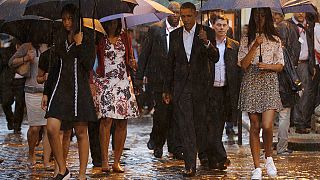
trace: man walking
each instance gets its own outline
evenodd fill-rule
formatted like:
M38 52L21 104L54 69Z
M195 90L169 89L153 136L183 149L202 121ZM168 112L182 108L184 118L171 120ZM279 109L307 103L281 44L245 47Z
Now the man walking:
M2 72L1 70L2 93L2 107L6 117L7 121L7 126L8 130L14 130L14 133L21 133L21 125L23 120L25 104L24 89L25 82L25 78L16 73L14 68L10 68L8 64L10 57L17 51L15 50L19 48L20 44L15 38L11 43L10 47L2 49L0 55L1 66ZM12 105L15 101L15 108L12 112Z
M313 78L315 74L315 63L314 50L313 33L313 29L309 27L309 22L307 22L305 13L294 13L293 17L285 22L284 20L284 25L278 27L282 41L290 56L296 69L302 83L303 90L300 92L301 97L295 105L293 109L293 117L294 123L296 127L296 133L305 134L310 133L307 129L311 123L311 115L314 108L313 99L314 99L313 82Z
M202 130L206 129L206 105L208 84L212 79L210 72L210 64L217 62L218 58L218 52L215 46L215 38L214 31L210 28L196 23L196 18L197 14L195 5L189 2L185 2L180 9L180 15L184 25L170 33L170 42L168 68L167 67L168 74L166 84L166 89L173 97L174 112L180 132L182 143L185 166L185 176L195 176L196 170L197 145L204 144L201 142L206 140L206 133ZM171 99L169 94L165 93L163 96L165 101L169 101Z
M240 117L241 113L238 107L238 100L240 88L241 76L241 68L237 65L238 59L238 55L239 43L231 38L227 37L227 32L229 28L227 18L223 16L216 16L212 21L212 27L215 31L216 35L216 47L218 48L220 57L218 62L213 65L212 74L214 82L210 85L209 92L208 119L208 150L209 168L214 169L225 170L230 165L230 161L227 157L227 154L222 141L223 130L226 121L228 117Z
M167 65L169 45L170 47L169 38L170 32L180 27L180 4L176 2L170 2L168 9L175 13L167 18L166 20L156 23L151 26L142 48L138 63L138 69L136 75L136 81L138 86L142 86L142 81L144 76L147 76L150 85L153 91L152 93L155 103L153 119L153 126L152 131L150 134L150 139L148 143L148 148L154 150L154 156L157 158L161 158L163 154L163 146L167 139L168 151L173 154L175 158L182 159L181 148L179 145L178 135L175 121L173 118L173 109L172 104L165 104L162 97L164 91L165 71L165 65Z

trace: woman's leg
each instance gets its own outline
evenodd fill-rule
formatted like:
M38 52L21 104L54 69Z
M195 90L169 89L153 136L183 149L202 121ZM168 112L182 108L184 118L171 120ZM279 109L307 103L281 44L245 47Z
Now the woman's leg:
M43 163L45 167L49 167L50 166L50 162L51 148L49 142L47 133L47 129L46 126L43 126L43 154L44 156Z
M57 177L56 176L59 172L59 167L57 162L55 161L57 160L54 160L55 166L55 168L53 177ZM63 142L64 131L60 130L59 135L60 142Z
M102 163L102 170L106 170L107 171L109 170L109 166L108 161L109 160L108 155L108 150L110 139L110 131L112 123L112 119L110 118L102 118L100 123L100 127L99 131L100 135L99 134L100 138L101 153Z
M273 134L273 122L275 114L275 110L268 110L262 113L262 123L263 135L262 133L264 146L265 153L265 157L271 157L272 153Z
M74 127L76 136L77 138L78 146L80 166L78 179L86 179L86 171L88 162L89 150L89 144L88 131L88 127L87 123L76 123ZM69 138L70 140L70 137Z
M72 129L68 129L70 130L65 130L63 131L62 144L63 152L63 156L65 163L67 160L67 158L69 150L70 142L70 138L72 133Z
M41 126L30 126L27 133L28 144L29 146L29 151L28 162L30 165L34 165L36 163L35 154L35 149L39 136L39 132L41 128Z
M255 168L259 168L260 166L260 161L259 163L260 155L260 140L259 136L260 132L259 115L258 113L249 113L250 123L250 145L251 151L253 158Z
M124 145L126 139L127 131L127 120L116 120L115 123L115 144L114 161L113 167L114 171L115 169L119 171L119 172L123 172L123 170L120 165L120 160L122 153Z
M51 148L55 158L55 160L58 165L59 170L59 174L65 174L66 168L66 162L64 161L62 148L61 141L59 136L60 132L60 128L61 124L60 120L55 118L48 118L47 122L47 126L48 136Z

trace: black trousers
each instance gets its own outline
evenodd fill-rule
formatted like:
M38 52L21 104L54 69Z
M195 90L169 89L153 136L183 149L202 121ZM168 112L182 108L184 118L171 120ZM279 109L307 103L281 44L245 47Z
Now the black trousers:
M90 149L92 161L93 165L97 167L101 167L101 151L100 146L99 135L100 121L96 121L98 122L88 122L88 131L89 137Z
M162 96L162 92L153 92L153 98L155 103L153 119L153 123L152 132L150 133L150 137L151 141L153 141L155 145L155 149L159 149L163 148L164 145L167 140L168 151L171 153L177 153L182 151L182 148L180 144L180 137L179 132L177 128L177 124L174 118L173 117L173 108L172 104L164 104Z
M311 116L314 110L314 100L315 96L314 87L313 83L312 76L309 70L309 64L307 63L299 63L297 67L297 72L304 88L302 95L296 104L293 109L293 120L295 125L297 129L301 129L305 128L310 127L311 121Z
M25 104L25 95L24 90L25 82L25 78L21 78L23 79L13 79L11 83L9 84L3 84L2 91L2 99L3 97L2 107L6 117L7 123L12 125L15 130L21 130L21 125L23 120ZM13 107L11 107L14 102L15 102L15 109L13 113L12 108Z
M222 137L225 123L228 116L227 115L226 108L228 97L227 99L226 92L226 88L224 87L213 87L209 92L209 99L207 119L208 127L208 133L207 131L208 139L207 154L208 156L209 164L215 164L220 162L224 162L227 158L227 154L222 141Z
M180 134L184 159L185 163L185 167L187 170L191 169L196 170L196 158L199 146L204 144L206 141L206 132L202 130L205 129L206 121L205 116L206 118L206 104L203 99L201 100L193 97L192 93L182 92L177 101L174 105L175 110L175 114L178 124L178 129L180 130Z

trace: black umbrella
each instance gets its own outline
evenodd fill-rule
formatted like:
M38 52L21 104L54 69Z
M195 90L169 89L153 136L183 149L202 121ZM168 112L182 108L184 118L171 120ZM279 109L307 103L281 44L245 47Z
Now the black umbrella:
M14 19L6 21L1 25L0 30L1 33L5 33L10 35L18 39L22 42L34 42L52 44L53 38L53 34L57 29L61 29L61 23L57 23L53 24L51 20L46 19L36 16L29 16L25 17L21 17L18 19Z
M14 0L5 0L0 3L0 32L8 34L17 38L22 42L37 41L41 43L52 43L52 36L54 28L53 27L53 23L51 20L41 17L32 15L24 16L23 15L28 1Z
M99 19L106 16L119 13L132 13L133 9L136 4L135 0L29 0L26 7L24 14L27 15L35 15L45 17L54 20L61 19L61 11L63 7L67 4L74 4L78 6L80 10L81 17L86 17Z

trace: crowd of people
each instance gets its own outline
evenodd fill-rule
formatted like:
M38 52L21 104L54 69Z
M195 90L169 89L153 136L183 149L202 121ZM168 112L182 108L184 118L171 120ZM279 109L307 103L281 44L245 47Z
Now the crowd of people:
M8 129L20 134L24 111L26 105L29 129L27 134L29 149L28 164L31 169L35 164L35 148L42 137L44 159L43 163L46 168L50 168L50 155L53 154L55 163L54 179L69 179L70 173L66 164L72 128L77 138L80 165L78 179L85 179L90 149L93 166L102 168L103 173L121 173L125 171L120 162L127 134L127 120L139 117L141 106L137 94L141 94L146 77L154 109L153 125L147 145L157 159L163 157L164 146L167 141L168 151L174 159L184 160L186 177L196 176L198 155L201 165L211 169L226 170L231 164L221 138L225 128L228 134L233 133L233 123L241 120L242 111L247 112L250 120L250 144L254 167L251 179L262 179L262 170L260 164L260 131L262 127L263 146L266 172L271 177L277 176L277 169L272 158L273 126L278 111L279 115L278 143L276 149L279 155L293 153L288 147L288 133L291 121L296 133L305 134L310 133L311 117L315 107L319 104L318 86L320 78L320 19L319 14L295 13L287 21L282 14L272 12L270 8L253 8L248 25L242 34L240 43L233 39L233 33L228 20L221 10L215 11L204 24L197 23L197 13L195 5L189 2L184 3L170 2L169 9L174 13L165 19L150 26L142 44L139 55L134 53L130 34L124 30L120 18L102 23L107 35L95 37L93 30L80 28L78 7L68 4L62 9L61 16L63 28L58 39L52 47L42 43L34 37L32 42L22 44L15 40L10 48L6 48L7 53L1 53L2 83L7 85L2 87L2 106L6 116ZM109 144L111 134L113 138L114 163L109 167ZM15 110L10 109L15 101ZM134 59L138 56L138 64Z

